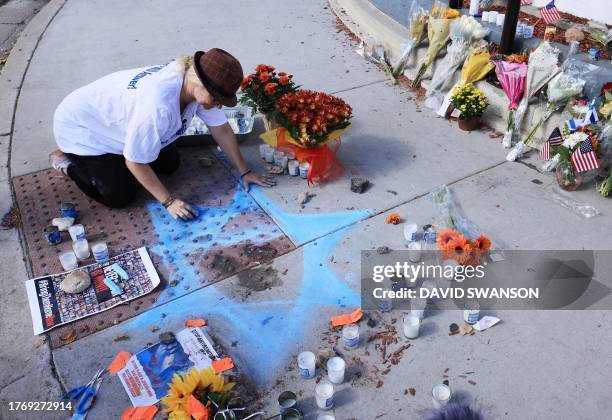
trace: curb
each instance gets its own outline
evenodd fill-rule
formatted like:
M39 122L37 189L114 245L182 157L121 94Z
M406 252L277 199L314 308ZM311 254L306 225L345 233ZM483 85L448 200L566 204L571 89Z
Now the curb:
M51 0L36 14L21 33L16 42L0 75L0 107L3 111L0 115L0 180L10 179L10 150L15 112L20 90L32 57L44 33L54 18L68 0Z
M396 21L378 9L368 0L328 0L329 4L333 12L353 34L366 43L370 40L383 45L393 62L401 55L401 44L407 37L407 29ZM484 122L490 127L501 133L506 131L508 113L507 108L508 102L502 90L496 88L484 81L480 81L475 84L489 98L489 106L483 118ZM531 101L524 117L521 129L521 134L525 135L531 127L532 122L539 118L539 108L536 98ZM555 113L537 130L535 138L545 139L554 127L561 125L564 117L559 113ZM416 72L416 62L425 54L426 48L423 44L415 48L404 73L408 78L413 79ZM430 74L440 62L442 52L429 69L426 74ZM429 88L430 79L424 79L422 85L425 89ZM456 71L451 80L454 84L458 79L459 71ZM509 149L500 148L500 156L505 156ZM451 83L447 88L453 87Z

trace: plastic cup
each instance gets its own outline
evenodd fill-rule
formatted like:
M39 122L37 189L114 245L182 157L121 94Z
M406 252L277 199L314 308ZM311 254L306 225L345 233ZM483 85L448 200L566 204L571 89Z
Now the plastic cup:
M107 244L104 242L99 242L92 245L91 248L94 258L96 262L101 262L105 261L109 259L109 254Z
M317 406L321 409L326 410L333 408L334 404L334 388L332 383L327 380L322 380L315 388L315 394Z
M299 162L296 160L289 160L288 163L288 171L291 176L298 176L299 174Z
M86 238L85 229L83 225L81 224L77 224L69 227L68 231L73 242L75 242L80 239L84 239Z
M423 247L421 243L422 242L416 241L414 242L410 242L408 245L408 257L411 262L416 263L420 262L422 258L422 251Z
M76 256L78 260L84 260L90 257L90 253L89 246L87 239L77 239L73 244L73 249Z
M327 365L328 374L330 382L334 384L343 384L344 380L346 365L345 361L339 357L333 357L328 360Z
M70 271L75 269L78 268L78 263L77 258L74 252L73 251L69 251L59 255L59 259L62 266L65 271Z
M468 324L472 325L478 322L479 319L480 307L477 301L467 301L465 304L465 308L463 312L464 321Z
M315 366L316 358L314 353L309 351L304 351L306 352L301 352L298 356L298 364L300 375L305 378L313 378L315 375Z
M359 345L359 328L357 324L348 324L343 327L342 332L342 336L344 347L349 350L356 349Z
M446 385L440 384L433 387L432 392L432 400L434 408L439 409L448 404L451 399L452 395L450 388Z
M404 316L403 321L403 328L404 334L406 338L413 339L417 338L419 335L420 321L419 317L411 313Z

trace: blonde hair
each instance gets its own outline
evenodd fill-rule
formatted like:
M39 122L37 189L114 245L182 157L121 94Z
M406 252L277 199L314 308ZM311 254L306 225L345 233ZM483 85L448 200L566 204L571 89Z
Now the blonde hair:
M184 80L192 84L199 86L203 86L202 82L196 72L194 64L194 57L191 55L181 55L175 59L175 62L183 73L184 75Z

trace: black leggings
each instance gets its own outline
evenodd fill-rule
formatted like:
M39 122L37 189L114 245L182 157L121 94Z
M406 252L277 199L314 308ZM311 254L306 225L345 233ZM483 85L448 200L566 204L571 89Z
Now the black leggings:
M139 184L127 167L123 155L107 154L96 156L82 156L71 154L66 154L72 162L67 171L69 176L86 195L99 202L111 208L119 208L127 206L133 201L137 193ZM156 173L169 174L177 170L180 164L180 157L176 145L172 144L162 149L157 159L149 165Z

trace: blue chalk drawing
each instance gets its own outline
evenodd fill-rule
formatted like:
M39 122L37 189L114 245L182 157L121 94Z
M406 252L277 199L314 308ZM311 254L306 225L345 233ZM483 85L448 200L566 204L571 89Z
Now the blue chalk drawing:
M257 201L277 222L288 236L301 243L317 238L316 234L325 235L303 246L303 269L300 287L295 293L287 292L287 299L264 300L245 302L237 301L223 292L226 281L211 285L152 309L125 323L124 328L129 331L143 330L154 324L161 327L175 325L193 314L205 314L210 325L225 326L215 331L229 342L238 340L239 346L230 351L239 360L240 367L257 385L264 386L272 384L285 364L289 349L295 349L308 331L317 305L354 308L360 305L360 294L337 277L328 265L328 258L336 244L348 231L347 225L366 217L372 211L362 210L313 215L288 214L267 199L259 188L254 187L250 191ZM222 229L232 216L244 211L256 213L260 210L239 187L230 208L200 207L201 215L195 223L181 225L162 217L164 209L153 203L149 205L160 242L153 250L167 263L171 263L184 283L198 283L198 276L194 266L182 262L190 251L198 250L203 244L192 242L198 236L211 235L210 242L223 247L249 238L254 240L268 238L275 234L273 225L240 234Z

